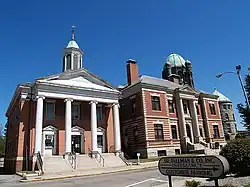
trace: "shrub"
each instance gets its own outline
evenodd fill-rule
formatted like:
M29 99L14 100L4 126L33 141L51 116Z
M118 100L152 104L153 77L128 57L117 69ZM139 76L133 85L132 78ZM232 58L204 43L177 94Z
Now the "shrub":
M228 161L230 166L230 171L235 174L242 175L246 175L250 173L250 138L236 138L238 139L231 140L223 147L220 153L220 155L224 156Z
M185 186L188 187L197 187L202 183L199 181L194 181L196 180L188 181L189 180L185 181Z

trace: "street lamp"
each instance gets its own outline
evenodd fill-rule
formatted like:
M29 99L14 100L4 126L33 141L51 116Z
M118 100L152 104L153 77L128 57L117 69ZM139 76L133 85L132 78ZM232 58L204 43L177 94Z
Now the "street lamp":
M216 78L220 78L225 74L234 74L238 76L243 92L247 105L248 110L250 110L250 104L245 90L244 87L242 80L240 75L241 65L237 65L236 68L236 69L238 71L234 72L229 71L231 72L226 72L216 75ZM247 69L250 70L250 68Z

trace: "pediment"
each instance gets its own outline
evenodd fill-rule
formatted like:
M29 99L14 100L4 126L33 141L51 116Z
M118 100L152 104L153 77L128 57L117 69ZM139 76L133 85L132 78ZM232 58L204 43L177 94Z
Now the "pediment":
M119 92L119 91L104 81L102 79L98 78L92 74L91 74L83 69L78 70L66 72L62 72L61 74L59 74L52 76L53 75L39 79L37 79L37 82L42 83L60 86L75 87L85 89L93 89L103 91Z
M194 93L198 93L197 90L194 89L187 85L184 86L177 89L180 90L178 91L185 92Z
M98 127L97 130L97 132L105 132L105 129L101 127Z
M49 131L53 132L59 130L57 128L52 125L49 125L45 127L44 126L43 131Z
M78 132L83 133L84 131L84 129L78 126L74 126L73 128L72 126L72 132Z

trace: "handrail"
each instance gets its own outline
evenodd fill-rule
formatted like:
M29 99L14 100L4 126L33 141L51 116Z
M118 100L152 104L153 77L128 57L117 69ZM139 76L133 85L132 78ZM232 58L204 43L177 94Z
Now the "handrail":
M130 163L126 157L124 156L129 156L125 154L127 153L123 153L123 155L121 151L119 154L119 156L122 160L127 166L131 164Z
M74 152L70 152L72 153L69 153L68 157L68 161L71 165L73 169L76 169L76 153Z
M105 166L104 163L104 158L98 151L96 152L98 156L96 156L96 159L101 166L104 167Z
M96 150L93 154L93 152L89 147L88 150L88 156L91 158L93 158L93 155L95 155L95 158L98 163L103 167L105 166L104 159L104 157L97 151Z
M36 156L37 156L37 164L39 171L39 175L40 175L44 174L43 167L43 161L40 153L39 150Z

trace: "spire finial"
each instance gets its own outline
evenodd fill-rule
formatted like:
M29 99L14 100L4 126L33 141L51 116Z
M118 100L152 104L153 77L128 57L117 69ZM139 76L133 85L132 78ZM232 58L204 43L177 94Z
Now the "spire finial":
M72 40L76 39L75 38L75 30L76 26L73 25L72 28Z

